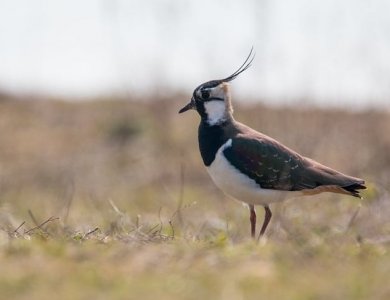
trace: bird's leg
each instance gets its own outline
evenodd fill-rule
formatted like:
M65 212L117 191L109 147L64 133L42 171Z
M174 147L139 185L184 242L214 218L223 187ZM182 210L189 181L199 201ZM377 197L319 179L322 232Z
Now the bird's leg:
M258 240L263 236L268 225L271 219L272 215L270 208L268 206L264 206L265 211L265 215L263 224L259 235Z
M249 205L250 213L251 232L251 237L254 238L255 238L256 230L256 214L255 210L254 205Z

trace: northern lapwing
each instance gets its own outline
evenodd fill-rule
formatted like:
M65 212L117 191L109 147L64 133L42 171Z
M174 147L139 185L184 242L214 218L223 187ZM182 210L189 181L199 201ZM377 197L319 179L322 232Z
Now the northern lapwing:
M360 197L359 190L366 188L362 179L348 176L301 155L272 138L236 121L233 117L233 113L229 82L233 80L240 74L249 68L254 58L252 49L245 61L238 70L224 79L209 81L200 85L194 90L191 101L178 112L181 113L193 109L197 111L201 118L198 133L199 148L205 166L215 184L226 194L249 205L250 214L251 235L254 239L256 232L256 218L255 205L262 205L265 209L265 217L260 231L259 238L264 234L272 216L269 204L294 197L330 192L350 195L356 197Z

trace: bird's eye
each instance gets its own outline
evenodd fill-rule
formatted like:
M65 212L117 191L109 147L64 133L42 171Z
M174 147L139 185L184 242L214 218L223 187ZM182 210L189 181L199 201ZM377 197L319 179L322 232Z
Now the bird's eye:
M204 99L208 99L210 95L210 92L206 90L202 90L201 93L202 98Z

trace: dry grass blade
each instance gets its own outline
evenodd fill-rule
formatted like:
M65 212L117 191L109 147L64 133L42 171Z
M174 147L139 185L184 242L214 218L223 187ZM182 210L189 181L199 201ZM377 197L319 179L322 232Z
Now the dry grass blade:
M34 215L30 209L28 209L28 213L35 226L39 226L39 224Z
M96 227L95 229L89 231L85 234L83 238L85 239L86 238L90 235L96 232L100 231L100 228Z
M360 202L359 204L355 211L351 217L346 227L345 231L347 231L351 228L355 221L360 211L362 206Z
M24 232L24 234L29 234L38 229L41 229L42 231L42 227L48 223L58 220L60 219L57 217L53 217L53 216L49 218L37 226L34 227Z
M19 234L18 230L25 224L25 221L23 221L14 231L15 234Z

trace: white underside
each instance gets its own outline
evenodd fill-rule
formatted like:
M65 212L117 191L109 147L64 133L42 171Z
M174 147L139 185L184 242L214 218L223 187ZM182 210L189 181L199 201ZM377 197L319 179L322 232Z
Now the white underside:
M231 146L232 140L230 139L219 149L213 162L207 169L208 172L216 185L226 194L237 200L250 204L261 205L266 205L273 202L277 202L296 197L302 196L302 193L298 191L280 191L268 189L263 189L252 179L242 173L232 165L228 161L223 154L223 150Z

